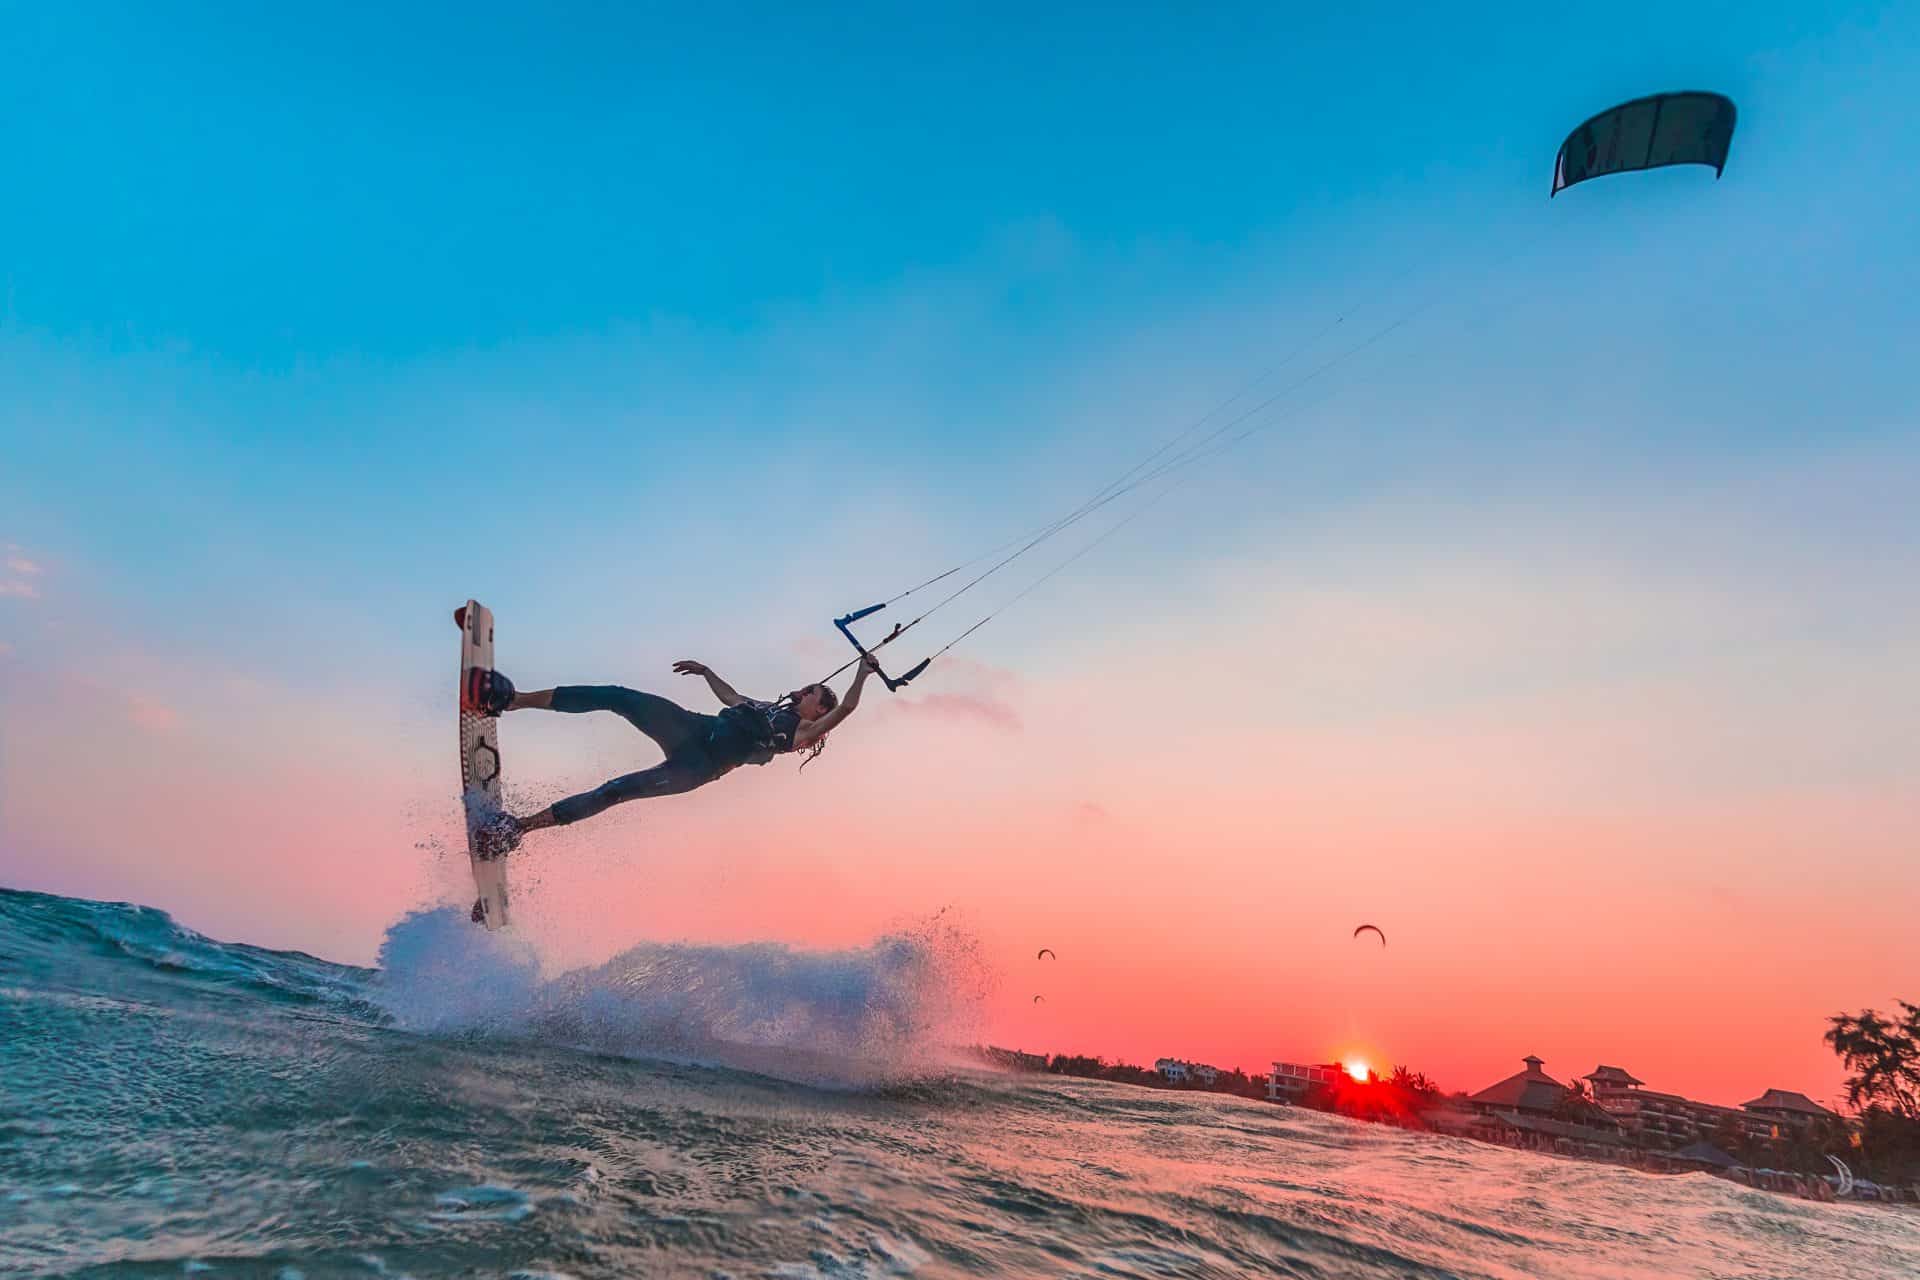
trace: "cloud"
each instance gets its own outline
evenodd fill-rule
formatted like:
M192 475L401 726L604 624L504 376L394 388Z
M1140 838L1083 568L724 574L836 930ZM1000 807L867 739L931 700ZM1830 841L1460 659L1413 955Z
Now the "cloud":
M910 714L938 719L970 721L984 724L1003 731L1016 733L1021 731L1022 723L1016 710L1009 704L991 697L963 694L933 694L918 698L899 698L892 704Z
M4 641L0 641L0 659L6 658L12 655L14 651L13 645Z
M28 556L24 547L16 543L6 543L5 549L4 568L10 576L0 579L0 598L37 599L40 593L37 584L31 580L45 573L44 565Z
M151 699L131 693L128 697L128 716L132 723L143 730L154 733L165 733L171 730L177 722L178 714L174 709Z

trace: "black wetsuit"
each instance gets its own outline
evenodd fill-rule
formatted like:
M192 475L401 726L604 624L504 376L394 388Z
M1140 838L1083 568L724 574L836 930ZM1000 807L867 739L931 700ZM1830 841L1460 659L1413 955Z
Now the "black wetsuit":
M618 686L561 686L553 690L551 709L569 713L608 711L620 715L659 746L667 758L654 767L615 778L591 791L562 800L551 806L556 824L565 825L595 815L616 804L636 799L681 794L713 781L738 764L764 764L780 753L790 751L801 719L788 704L746 700L713 716L692 712L664 698Z

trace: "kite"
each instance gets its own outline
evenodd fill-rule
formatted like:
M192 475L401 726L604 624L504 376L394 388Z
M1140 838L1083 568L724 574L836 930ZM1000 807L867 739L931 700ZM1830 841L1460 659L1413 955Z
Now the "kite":
M1681 164L1702 164L1715 168L1717 179L1725 165L1737 115L1733 102L1720 94L1704 92L1675 92L1636 99L1597 114L1572 131L1558 151L1551 195L1581 181L1610 174Z

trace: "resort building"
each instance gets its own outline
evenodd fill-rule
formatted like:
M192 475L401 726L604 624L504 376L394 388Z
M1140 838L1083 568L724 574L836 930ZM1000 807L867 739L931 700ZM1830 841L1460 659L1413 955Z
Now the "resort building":
M1814 1102L1799 1092L1770 1088L1760 1097L1741 1104L1742 1110L1751 1116L1765 1119L1776 1126L1776 1137L1789 1128L1803 1130L1817 1122L1841 1119L1837 1113Z
M1326 1086L1345 1073L1344 1068L1337 1064L1324 1064L1310 1065L1276 1061L1268 1077L1266 1097L1269 1101L1296 1102L1313 1086Z
M1170 1058L1161 1058L1155 1062L1155 1070L1171 1083L1200 1083L1211 1087L1217 1079L1220 1069L1214 1066Z
M1619 1067L1602 1064L1584 1078L1588 1080L1597 1099L1603 1092L1611 1093L1644 1086L1644 1082Z
M1733 1137L1762 1141L1774 1140L1821 1119L1837 1118L1834 1113L1796 1092L1773 1089L1736 1109L1643 1088L1643 1082L1617 1066L1601 1065L1585 1077L1592 1087L1594 1101L1642 1144L1671 1149Z
M1507 1111L1524 1114L1547 1115L1561 1108L1568 1095L1568 1087L1545 1073L1542 1060L1533 1054L1523 1058L1524 1070L1469 1096L1468 1103L1474 1110L1482 1112Z
M1627 1143L1615 1118L1570 1092L1569 1087L1544 1072L1542 1059L1530 1054L1523 1059L1523 1070L1467 1097L1464 1111L1450 1103L1427 1111L1423 1117L1437 1130L1523 1148L1612 1160L1621 1159Z

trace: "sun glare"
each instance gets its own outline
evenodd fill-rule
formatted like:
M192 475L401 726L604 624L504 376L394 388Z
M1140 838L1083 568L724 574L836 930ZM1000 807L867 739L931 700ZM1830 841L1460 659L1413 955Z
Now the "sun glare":
M1368 1079L1370 1071L1368 1064L1364 1061L1356 1058L1347 1061L1342 1065L1351 1078L1358 1082L1365 1083Z

